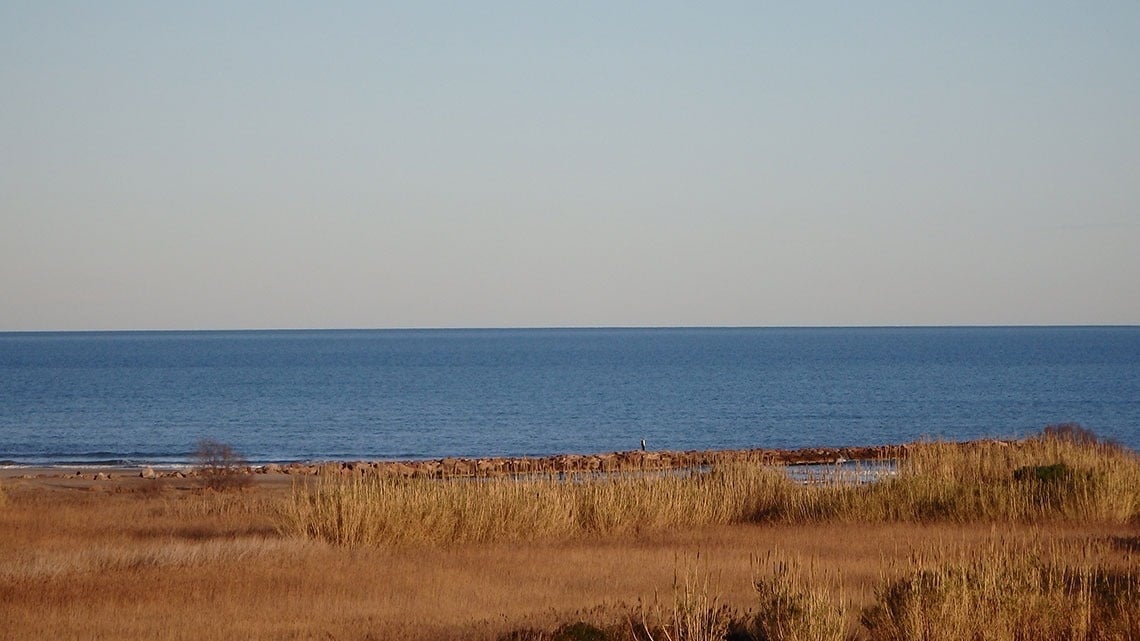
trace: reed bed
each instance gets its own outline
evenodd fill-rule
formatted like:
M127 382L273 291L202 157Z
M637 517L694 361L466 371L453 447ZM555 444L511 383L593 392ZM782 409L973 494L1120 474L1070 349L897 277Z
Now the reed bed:
M639 606L627 616L628 626L580 623L562 626L549 635L537 630L503 636L500 640L557 641L588 639L595 641L862 641L1129 641L1140 638L1140 571L1127 560L1108 554L1103 541L1086 540L1078 544L1040 543L1023 547L998 539L986 547L963 550L938 545L919 550L908 559L885 568L872 601L849 616L852 609L839 586L839 574L800 560L796 554L767 553L760 576L754 579L754 604L743 611L721 603L718 583L699 568L699 559L674 568L672 606Z
M340 544L460 543L558 539L582 536L634 533L674 527L731 524L751 521L772 508L780 495L791 487L784 475L773 469L736 466L710 472L589 478L553 477L517 479L457 480L407 479L388 477L318 478L314 484L298 484L283 517L284 532Z
M999 539L984 547L965 550L933 545L885 568L871 603L853 610L839 586L839 574L777 551L767 554L760 575L754 579L754 605L743 610L725 605L721 601L718 582L691 561L674 568L672 607L655 602L649 607L639 606L627 616L629 626L580 623L562 627L547 635L539 631L507 635L499 639L553 640L590 639L597 641L724 641L961 641L1099 641L1140 639L1140 573L1134 565L1107 552L1103 541L1037 543L1024 547Z
M911 445L897 466L897 474L879 482L857 486L837 482L795 493L793 499L780 505L775 516L787 522L834 520L849 522L957 522L996 521L1032 523L1078 521L1102 523L1127 523L1140 517L1140 460L1134 452L1111 444L1071 439L1064 435L1047 434L1019 441L956 443L932 442Z
M1140 461L1134 452L1114 446L1051 433L1015 442L949 443L932 442L910 445L893 476L874 483L853 484L836 475L832 480L807 485L794 482L778 467L738 464L705 471L607 476L559 476L485 479L409 479L394 477L320 477L313 483L297 483L281 521L283 532L344 545L435 544L559 539L626 534L723 524L835 522L868 523L913 522L1070 522L1123 524L1140 518Z
M755 613L745 619L738 636L748 639L790 641L843 641L848 638L847 617L848 604L843 599L835 597L839 575L823 571L813 563L804 563L796 557L770 552L766 563L771 569L768 575L754 580L758 606Z
M1083 548L1076 551L1044 546L1014 554L1001 544L962 560L947 558L946 550L932 549L916 556L899 576L884 579L877 593L877 603L863 611L860 619L870 641L956 641L962 639L984 639L988 641L1086 641L1140 639L1140 573L1132 564L1105 564L1096 560L1096 545L1086 542Z
M202 641L239 638L446 641L677 641L681 639L899 641L924 638L1006 639L997 633L1025 629L1024 639L1140 639L1135 629L1140 521L1122 524L1058 520L1050 522L849 522L818 519L788 526L755 489L745 492L754 503L729 518L774 525L612 530L628 535L586 535L576 528L557 535L571 540L534 541L518 527L516 539L467 544L356 545L309 540L283 532L281 510L295 503L301 488L270 478L243 492L217 493L186 483L123 479L116 485L32 479L4 481L10 503L0 516L0 639L192 639ZM825 495L833 488L790 483L774 474L776 506L782 493ZM728 482L716 474L755 474L754 468L677 479L706 492ZM1017 457L1009 482L1050 484L1066 475L1051 472L1015 474L1024 461ZM974 611L987 626L971 631L964 613ZM929 628L954 631L935 638ZM575 480L580 486L606 479ZM566 485L567 480L529 479ZM686 562L697 554L698 568Z

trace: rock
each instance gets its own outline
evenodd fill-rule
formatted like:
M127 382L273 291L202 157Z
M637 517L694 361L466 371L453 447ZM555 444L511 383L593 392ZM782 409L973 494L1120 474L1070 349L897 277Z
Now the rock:
M150 467L145 467L140 473L140 477L144 479L157 479L158 477L154 469Z
M94 480L98 481L105 480L109 478L107 474L103 472L95 473Z
M388 473L392 475L408 478L414 474L414 470L411 466L401 463L392 463L387 466Z

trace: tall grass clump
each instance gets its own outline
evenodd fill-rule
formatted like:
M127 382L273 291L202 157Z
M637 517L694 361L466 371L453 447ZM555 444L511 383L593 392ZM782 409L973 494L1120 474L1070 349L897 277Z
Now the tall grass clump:
M905 456L898 461L893 475L873 483L859 485L840 482L825 483L803 488L785 498L771 516L776 520L788 522L821 521L862 522L1057 522L1072 521L1122 524L1140 519L1140 460L1134 452L1110 443L1099 442L1086 429L1075 432L1052 429L1032 438L1011 442L992 441L964 443L930 442L908 445Z
M1109 444L1069 438L1064 434L1045 432L1039 436L1009 443L991 442L961 444L929 443L914 446L902 461L896 478L871 489L871 494L880 493L891 500L879 506L887 520L912 519L925 521L966 521L989 520L1029 522L1075 520L1108 523L1125 523L1137 518L1140 507L1140 461L1134 452Z
M730 607L720 603L720 596L710 581L709 575L700 569L699 554L694 560L686 562L682 568L675 561L671 605L666 612L656 601L648 612L641 610L639 623L631 625L632 636L637 641L723 641L732 629L739 627L736 620L737 616Z
M962 639L984 639L988 641L1094 641L1116 639L1140 639L1140 574L1132 567L1113 568L1086 561L1074 562L1057 551L1038 551L1032 555L1016 554L997 547L967 560L948 560L935 551L912 559L912 565L902 577L884 580L877 592L876 604L864 610L860 618L872 641L956 641Z
M827 579L818 573L813 564L805 569L798 561L778 558L769 555L768 561L771 565L770 576L755 580L754 585L759 599L758 608L749 623L750 638L760 641L841 641L846 638L846 609L844 604L834 598Z
M455 543L529 539L555 536L572 529L573 513L571 498L550 481L466 480L440 480L379 477L356 477L349 479L321 477L312 485L297 484L286 512L285 531L337 544L385 545L411 543Z
M612 476L571 483L562 487L574 496L575 527L581 533L606 534L758 521L784 501L796 489L783 473L777 470L745 465L731 465L704 472L652 475Z
M648 474L581 478L561 477L470 479L411 479L382 476L360 477L319 477L311 484L298 483L285 512L284 531L337 544L449 543L556 539L569 537L631 533L656 529L748 522L772 510L794 487L781 472L750 466L735 466L706 473Z

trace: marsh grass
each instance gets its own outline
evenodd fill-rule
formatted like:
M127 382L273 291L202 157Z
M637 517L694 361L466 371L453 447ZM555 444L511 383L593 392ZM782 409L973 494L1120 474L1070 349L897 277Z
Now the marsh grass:
M724 524L838 522L858 523L931 522L1082 522L1120 524L1136 520L1140 509L1140 462L1132 451L1099 443L1044 435L1011 443L922 443L909 446L894 475L875 483L846 483L841 476L811 484L796 484L779 468L743 464L671 474L440 480L387 477L318 477L315 482L297 484L281 522L283 532L344 545L436 544L561 539L617 535Z
M700 568L700 559L675 561L671 605L663 605L655 598L650 606L639 605L628 615L629 627L579 625L583 638L619 641L937 641L1129 641L1140 638L1140 571L1126 559L1107 561L1104 541L1085 541L1079 544L1033 543L1023 546L997 538L981 548L929 547L885 568L873 601L858 613L858 626L852 626L849 607L840 587L840 575L781 552L767 552L758 578L754 579L756 603L745 611L721 603L717 581ZM500 639L565 639L566 625L549 635L536 631Z
M702 565L699 554L693 558L675 559L671 601L668 607L663 606L656 597L650 606L639 605L636 620L630 616L630 635L639 641L722 641L733 628L739 628L739 617L732 608L722 603L716 581Z
M1000 544L965 559L948 558L944 550L932 549L915 556L906 568L890 570L877 592L877 602L863 611L860 620L872 641L947 641L963 639L983 639L995 641L1076 641L1140 639L1140 573L1131 565L1109 565L1094 561L1094 546L1087 544L1076 552L1042 546L1015 554Z
M210 641L236 638L443 641L506 639L537 641L638 641L629 622L637 603L661 603L659 618L648 617L654 640L677 635L677 620L685 630L702 630L700 613L730 607L730 640L758 639L750 625L766 603L753 582L774 577L775 563L787 559L803 570L787 574L792 592L812 592L846 606L848 628L867 638L857 616L876 599L875 588L945 564L983 563L995 549L1009 555L1042 556L1058 567L1102 567L1115 572L1135 572L1135 526L1082 524L858 524L820 522L801 525L718 526L569 541L403 546L345 546L287 536L275 528L279 506L292 503L290 485L263 478L252 492L222 493L198 490L192 482L172 482L160 493L128 491L152 482L123 481L123 490L97 485L90 489L45 480L5 481L10 504L0 517L0 639L180 639ZM686 584L687 560L699 551L700 569ZM1102 579L1106 591L1122 584ZM910 559L930 557L929 563L914 565ZM761 565L766 550L780 550Z
M807 485L794 482L780 469L742 466L695 472L602 477L451 480L308 477L290 487L289 477L261 475L250 492L220 492L199 488L193 480L118 479L110 483L4 479L8 503L0 518L0 638L27 639L334 639L637 641L689 638L764 639L834 639L834 615L843 618L849 638L870 641L958 638L1092 641L1140 638L1140 574L1135 561L1139 548L1136 455L1098 442L1050 435L1008 444L917 444L895 465L896 475L871 484L849 484L828 477ZM697 569L685 560L699 550Z
M758 599L756 612L751 618L746 629L750 637L760 641L841 641L847 637L847 605L835 595L839 576L821 571L814 563L804 564L797 558L769 552L764 563L771 568L766 576L753 580Z
M837 572L820 569L813 561L803 562L794 554L768 552L755 584L755 605L743 611L720 602L719 582L700 569L699 560L675 562L671 604L663 605L655 598L649 607L638 605L628 616L630 625L622 634L613 626L590 626L599 639L638 641L836 641L855 640L878 641L1088 641L1140 639L1140 571L1128 560L1106 554L1106 541L1016 543L998 538L981 547L930 546L885 567L873 601L861 609L855 626ZM558 630L552 637L532 630L527 636L501 638L559 639Z
M0 565L0 579L7 581L41 581L88 573L133 572L143 569L200 568L213 565L236 565L254 560L298 552L304 548L303 542L255 537L242 537L196 541L174 540L129 544L103 544L89 547L79 551L38 550L13 561Z
M459 543L558 539L575 537L634 533L664 529L747 522L771 509L776 498L792 486L780 472L768 469L741 466L701 473L625 476L581 479L552 477L519 479L443 480L384 477L319 477L314 482L297 484L283 520L284 532L341 544Z
M1134 452L1112 445L1045 434L1038 437L1007 443L994 442L965 444L929 443L914 447L909 456L902 461L898 478L879 489L904 509L923 520L999 520L1004 521L1081 520L1110 523L1124 523L1136 518L1140 504L1140 461Z

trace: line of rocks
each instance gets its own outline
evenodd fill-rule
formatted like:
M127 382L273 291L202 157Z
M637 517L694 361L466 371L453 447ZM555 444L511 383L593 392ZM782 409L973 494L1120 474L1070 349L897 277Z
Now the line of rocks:
M553 474L598 474L696 469L731 463L751 463L765 465L783 465L832 464L847 461L887 461L905 458L913 444L828 448L707 450L703 451L646 451L638 450L597 454L566 454L541 457L493 457L471 458L452 457L426 460L381 461L298 462L235 467L225 472L242 475L347 476L382 476L412 478L485 478ZM113 472L78 470L73 474L56 473L24 474L20 478L69 478L100 481L131 477L147 479L178 479L195 478L218 473L217 469L204 472L194 468L166 470L147 467L138 472L120 470ZM1019 445L1021 441L981 440L956 443L963 447Z
M598 454L566 454L541 457L496 457L466 458L452 457L427 460L270 463L265 465L235 467L225 472L243 475L348 476L382 476L412 478L485 478L553 474L598 474L696 469L732 463L751 463L765 465L833 464L848 461L887 461L905 458L912 444L827 448L710 450L702 451L645 451L639 450ZM147 479L187 479L218 473L217 469L204 472L194 468L165 470L146 467L140 471L96 472L80 470L73 473L24 474L21 478L69 478L100 481L131 477ZM957 443L964 447L992 445L1017 445L1019 441L984 440Z
M542 457L498 457L466 458L454 457L426 460L382 461L356 461L274 464L237 468L234 472L248 474L279 474L305 476L339 475L344 476L383 476L413 478L483 478L551 474L643 472L694 469L730 463L782 464L786 465L823 464L847 461L875 461L895 459L904 456L907 445L800 449L794 450L756 449L700 451L630 451L599 454L566 454ZM198 470L164 471L145 468L138 474L144 479L198 477Z

